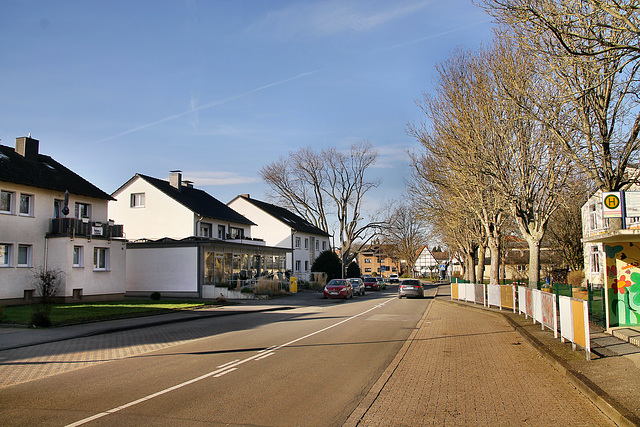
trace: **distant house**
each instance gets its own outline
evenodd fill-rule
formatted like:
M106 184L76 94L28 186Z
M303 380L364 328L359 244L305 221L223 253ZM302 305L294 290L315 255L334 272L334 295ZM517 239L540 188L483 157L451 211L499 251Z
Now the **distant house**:
M438 276L439 268L439 264L434 256L428 246L424 246L421 250L419 255L414 265L412 270L415 277L425 277L434 275L436 277Z
M358 253L358 263L362 275L377 276L388 278L391 273L400 274L400 261L395 258L391 255L392 247L388 245L369 245Z
M157 290L164 295L180 297L212 297L212 286L222 285L234 288L253 285L259 277L269 277L285 282L285 259L290 249L267 246L264 240L251 238L251 229L255 223L202 190L194 188L191 182L183 181L181 171L173 171L168 181L137 174L112 194L117 200L110 203L110 213L127 227L127 238L131 240L127 246L127 295L146 295Z
M266 244L270 246L292 249L292 253L286 257L286 269L290 271L292 275L304 280L310 280L310 270L313 263L320 253L330 249L330 235L299 216L284 208L251 198L248 194L238 196L228 203L228 206L251 220L257 226L253 227L253 234L265 240Z
M0 145L0 284L0 299L4 303L21 303L36 300L38 296L32 284L35 272L44 267L61 271L64 285L58 298L67 301L120 299L125 294L125 244L122 227L108 219L108 202L114 198L47 155L39 154L39 141L28 137L16 138L16 149Z

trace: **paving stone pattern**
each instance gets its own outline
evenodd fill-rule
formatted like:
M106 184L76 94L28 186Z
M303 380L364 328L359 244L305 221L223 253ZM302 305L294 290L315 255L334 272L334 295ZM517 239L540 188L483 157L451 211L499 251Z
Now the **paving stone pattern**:
M469 309L437 301L433 301L421 326L400 362L358 424L371 426L460 425L553 425L592 426L614 425L608 418L532 348L501 317L474 309Z

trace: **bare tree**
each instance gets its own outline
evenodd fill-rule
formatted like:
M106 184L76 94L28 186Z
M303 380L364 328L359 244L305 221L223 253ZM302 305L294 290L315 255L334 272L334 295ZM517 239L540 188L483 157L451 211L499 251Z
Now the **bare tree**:
M394 204L394 208L389 214L386 221L387 225L382 236L382 240L383 244L391 245L394 249L394 256L406 261L409 269L412 270L423 248L427 245L428 239L428 231L426 222L417 213L417 209L413 206L401 203L399 204Z
M374 235L374 231L385 224L375 220L364 222L362 206L366 193L380 184L379 179L369 180L366 173L377 159L378 153L369 142L360 142L352 145L348 153L342 152L333 147L317 152L310 148L301 149L262 168L259 173L269 186L280 205L295 212L324 231L329 232L330 217L335 214L340 239L344 265L348 265L358 252Z
M640 47L638 40L639 0L624 1L610 0L484 0L487 11L510 28L511 40L538 57L544 65L543 77L556 99L553 103L563 107L558 111L545 108L549 101L549 97L531 98L532 102L520 105L524 110L553 131L575 163L587 174L601 191L615 191L626 188L638 176L628 174L627 165L640 147L638 136L640 132L640 111L637 107L640 82L638 78ZM513 87L507 93L514 100L521 98L518 88Z

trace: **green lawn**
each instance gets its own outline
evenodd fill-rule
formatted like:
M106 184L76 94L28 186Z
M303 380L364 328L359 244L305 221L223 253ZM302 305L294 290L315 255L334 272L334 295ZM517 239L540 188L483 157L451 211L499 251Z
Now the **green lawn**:
M57 304L52 306L50 317L53 326L57 326L103 320L142 316L153 314L167 313L175 311L195 309L219 304L215 302L186 301L147 301L122 301L76 304ZM12 324L26 325L30 323L34 307L30 305L9 306L0 311L0 322Z

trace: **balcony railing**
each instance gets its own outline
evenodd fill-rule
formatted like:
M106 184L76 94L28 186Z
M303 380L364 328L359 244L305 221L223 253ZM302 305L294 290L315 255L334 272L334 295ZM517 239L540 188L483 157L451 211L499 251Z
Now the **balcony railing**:
M124 234L123 231L123 225L118 225L114 224L110 221L106 222L92 222L87 219L67 218L53 218L51 221L51 230L50 234L55 235L69 235L91 237L122 238Z

